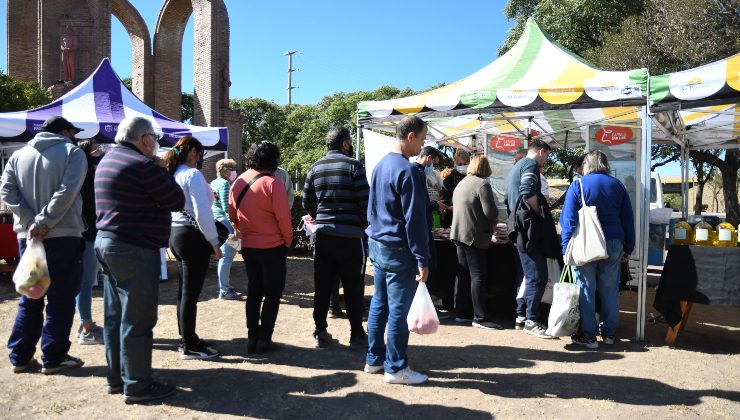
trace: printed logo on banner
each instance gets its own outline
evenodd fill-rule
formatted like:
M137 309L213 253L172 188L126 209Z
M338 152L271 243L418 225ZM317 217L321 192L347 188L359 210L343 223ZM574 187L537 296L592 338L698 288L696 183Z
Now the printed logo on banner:
M117 125L113 124L106 124L104 127L105 132L114 133L117 131Z
M599 143L609 146L613 146L623 144L629 141L634 137L634 133L630 128L617 126L605 126L597 131L595 134L595 140Z
M515 150L521 146L521 140L517 138L498 135L492 135L489 141L489 144L492 149L499 152L509 152Z

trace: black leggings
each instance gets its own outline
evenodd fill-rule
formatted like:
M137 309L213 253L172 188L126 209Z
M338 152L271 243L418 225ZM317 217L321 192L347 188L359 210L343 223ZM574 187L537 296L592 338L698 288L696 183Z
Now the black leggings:
M212 246L205 239L200 231L191 226L176 226L171 229L170 247L177 260L180 274L179 278L177 306L178 329L186 347L198 344L199 338L195 332L197 312L197 303L202 289L209 265L210 256L212 252Z

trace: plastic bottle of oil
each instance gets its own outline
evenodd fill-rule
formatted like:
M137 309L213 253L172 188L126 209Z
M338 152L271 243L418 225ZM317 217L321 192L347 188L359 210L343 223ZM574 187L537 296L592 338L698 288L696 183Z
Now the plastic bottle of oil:
M694 226L694 245L703 246L713 246L713 230L710 224L708 223L702 218L702 220Z
M680 221L675 224L674 229L673 240L673 244L678 245L691 245L693 238L693 230L690 224L686 222L686 220L682 218Z
M714 245L720 247L731 247L736 246L737 240L737 232L735 228L732 224L725 222L718 224L715 237L716 239Z

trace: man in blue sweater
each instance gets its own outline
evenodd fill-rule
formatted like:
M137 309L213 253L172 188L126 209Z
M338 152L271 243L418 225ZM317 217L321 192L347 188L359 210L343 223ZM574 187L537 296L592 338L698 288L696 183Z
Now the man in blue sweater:
M363 230L367 224L368 185L364 166L353 157L352 139L347 128L333 128L326 136L326 145L329 150L326 156L317 161L308 172L303 193L303 207L317 223L314 265L314 283L315 287L313 316L315 323L314 339L316 348L325 348L332 342L332 336L327 330L327 314L329 310L331 295L337 276L343 284L348 319L351 327L350 348L367 348L367 337L362 324L364 285L363 269L365 264Z
M374 270L374 295L372 299L368 322L369 347L364 372L375 373L385 369L384 379L385 383L406 384L418 384L427 381L427 376L409 369L407 353L409 333L406 319L416 288L416 282L426 282L428 276L429 252L429 233L426 214L426 184L422 173L413 167L408 158L418 155L427 133L426 122L412 115L401 120L396 129L396 143L391 152L381 159L374 169L371 180L368 207L368 218L369 226L366 230L369 240L369 251ZM387 322L387 346L384 339Z
M540 319L540 303L546 287L548 276L546 259L540 248L528 251L517 249L520 265L516 269L518 282L525 278L525 293L524 298L517 299L515 329L523 329L525 333L541 338L552 338L546 334L547 327ZM550 146L542 140L535 140L530 142L527 154L516 163L510 172L507 179L507 204L509 213L515 213L520 197L531 207L534 213L544 218L543 211L539 196L541 187L540 176L540 169L548 159ZM517 283L516 290L521 286Z

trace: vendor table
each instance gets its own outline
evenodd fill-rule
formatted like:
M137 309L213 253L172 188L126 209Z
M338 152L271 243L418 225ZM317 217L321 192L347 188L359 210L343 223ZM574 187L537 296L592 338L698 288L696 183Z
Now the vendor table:
M486 285L488 306L491 313L507 317L514 317L515 311L515 247L509 243L503 244L491 243L488 248L489 277ZM443 300L443 306L447 309L452 309L454 305L454 291L457 267L456 249L454 243L447 239L434 239L437 255L437 269L433 270L429 282L430 292Z
M740 247L730 247L732 248L670 245L653 306L664 316L669 327L666 337L666 344L673 345L679 333L686 323L693 303L697 303L740 307Z

